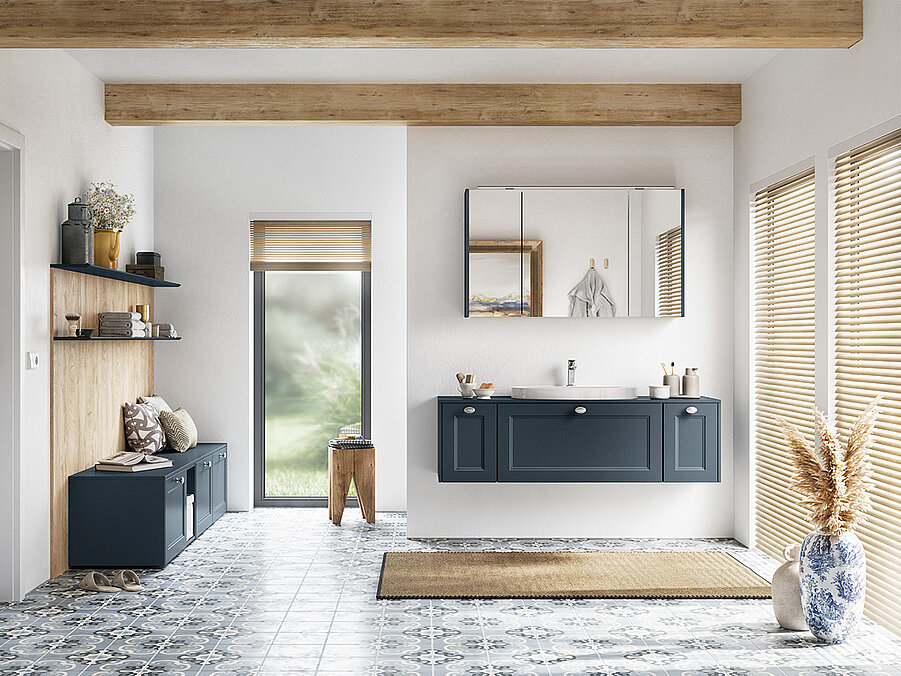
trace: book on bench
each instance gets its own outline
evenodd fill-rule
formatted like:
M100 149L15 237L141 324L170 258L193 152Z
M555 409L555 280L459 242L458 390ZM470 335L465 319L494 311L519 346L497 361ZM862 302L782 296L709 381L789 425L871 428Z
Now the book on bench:
M139 452L123 451L102 459L95 464L95 469L102 471L137 472L170 467L173 465L172 460Z

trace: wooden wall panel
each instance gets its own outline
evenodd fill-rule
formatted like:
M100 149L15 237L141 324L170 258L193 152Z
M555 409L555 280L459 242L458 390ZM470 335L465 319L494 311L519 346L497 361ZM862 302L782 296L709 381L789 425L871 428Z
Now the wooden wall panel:
M463 126L526 125L564 126L617 125L627 126L734 125L741 120L741 86L737 84L107 84L105 88L106 121L113 125L261 124L296 123L439 125Z
M4 0L0 5L0 47L88 48L165 47L515 47L598 48L624 47L735 48L850 47L863 36L862 0L383 0Z
M99 459L125 448L122 404L153 392L153 341L52 341L51 364L51 578L67 571L68 535L68 476L91 466ZM51 307L54 336L68 335L65 313L78 312L82 317L82 328L97 328L97 313L104 311L131 311L137 303L153 304L153 288L51 268Z

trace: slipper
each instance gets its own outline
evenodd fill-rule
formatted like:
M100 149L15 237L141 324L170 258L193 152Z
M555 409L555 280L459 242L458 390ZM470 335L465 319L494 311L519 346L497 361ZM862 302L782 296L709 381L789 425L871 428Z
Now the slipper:
M144 591L144 587L140 584L140 580L136 573L130 570L120 570L115 576L112 582L113 586L123 589L130 592Z
M78 587L84 590L100 592L115 593L120 590L113 586L108 578L101 573L94 571L89 571L80 582Z

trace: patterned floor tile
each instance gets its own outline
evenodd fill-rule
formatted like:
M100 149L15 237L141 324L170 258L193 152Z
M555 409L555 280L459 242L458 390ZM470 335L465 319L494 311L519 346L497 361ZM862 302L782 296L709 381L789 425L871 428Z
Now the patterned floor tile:
M378 524L367 525L351 511L342 527L331 526L323 509L273 509L226 515L164 570L139 571L147 587L144 593L95 594L76 589L82 573L74 570L41 586L17 604L0 604L0 674L119 675L123 676L186 675L326 674L515 676L564 674L686 676L901 676L901 640L867 620L857 637L839 646L822 645L808 633L779 630L767 600L376 600L375 595L384 551L726 551L766 577L776 568L774 560L729 540L635 539L406 539L404 514L380 514Z

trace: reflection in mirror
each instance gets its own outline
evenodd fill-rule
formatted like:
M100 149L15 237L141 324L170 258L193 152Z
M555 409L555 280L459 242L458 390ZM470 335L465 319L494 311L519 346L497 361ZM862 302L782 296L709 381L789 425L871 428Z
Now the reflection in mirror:
M683 316L683 191L672 188L608 188L596 187L508 188L476 188L466 191L467 247L466 316L600 317L649 316Z

